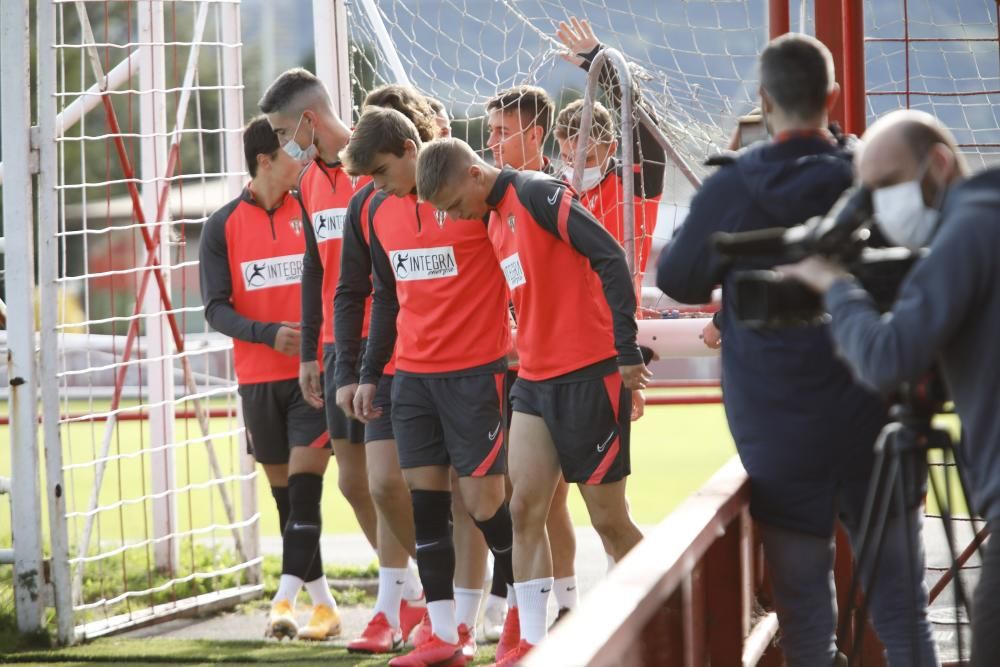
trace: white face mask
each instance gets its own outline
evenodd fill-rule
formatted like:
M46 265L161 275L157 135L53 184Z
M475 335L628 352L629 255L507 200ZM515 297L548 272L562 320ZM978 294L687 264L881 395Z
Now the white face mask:
M873 192L873 203L875 216L879 226L890 243L913 250L917 250L928 245L936 229L941 214L937 209L928 207L924 203L920 180L917 179L878 189Z
M294 160L304 164L314 159L319 152L314 143L315 133L315 127L314 125L311 139L307 148L303 149L298 145L295 139L304 116L303 112L298 122L290 140L285 143L282 147L285 153Z
M597 186L602 181L603 173L601 167L589 167L584 169L581 184L581 192L586 192ZM566 182L572 183L573 173L574 171L572 167L567 167L563 173L563 177Z

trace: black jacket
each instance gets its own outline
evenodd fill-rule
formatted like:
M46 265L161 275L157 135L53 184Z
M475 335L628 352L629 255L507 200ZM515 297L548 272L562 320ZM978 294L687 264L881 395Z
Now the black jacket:
M735 321L732 272L709 244L714 231L738 232L778 226L789 227L826 212L853 180L850 155L820 137L796 137L780 143L760 144L740 154L735 161L707 179L692 201L688 217L658 261L657 285L669 296L684 303L707 303L716 284L723 285L722 352L724 406L737 449L751 480L751 511L757 520L825 537L833 533L835 500L838 490L863 497L872 465L872 446L886 419L885 407L879 396L856 384L847 365L835 356L827 325L764 331L749 330ZM758 267L770 267L778 258L761 258Z

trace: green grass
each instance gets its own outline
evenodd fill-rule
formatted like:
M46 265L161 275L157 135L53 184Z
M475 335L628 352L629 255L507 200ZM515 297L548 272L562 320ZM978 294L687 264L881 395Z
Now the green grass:
M633 425L631 453L633 474L628 483L628 493L636 520L641 524L656 524L735 452L720 405L701 406L649 407L643 419ZM123 498L137 498L149 493L149 455L112 461L107 467L99 501L103 506ZM120 542L122 537L134 540L146 536L152 519L149 503L139 503L116 510L99 513L93 541ZM217 491L197 489L177 495L176 507L180 531L203 527L213 520L222 523L224 515ZM335 459L327 470L323 505L324 533L357 533L358 527L350 507L337 490L337 473ZM63 428L64 464L85 462L99 453L104 423L75 423ZM205 445L196 441L175 451L176 483L181 486L204 481L210 477ZM148 422L119 422L112 440L111 454L139 453L149 443ZM215 451L225 474L235 474L238 445L235 438L220 435L234 428L234 421L214 418L211 425L215 440ZM82 468L65 474L65 488L70 497L67 506L72 510L86 510L94 478L94 468ZM261 535L278 536L277 515L273 509L267 482L262 474L257 477L257 491L261 515ZM0 475L10 475L9 427L0 427ZM197 438L201 434L196 421L177 419L174 439ZM9 546L10 518L5 499L0 498L0 545ZM572 493L570 503L573 519L582 525L589 522L580 494ZM82 531L84 521L78 517L67 522L71 544ZM228 485L237 512L239 507L239 484ZM83 402L73 402L69 409L79 412L87 407ZM43 502L43 526L48 526Z
M194 640L125 640L112 638L100 640L81 646L58 650L41 650L0 657L0 662L39 663L66 665L90 665L99 664L132 665L148 667L171 664L206 665L223 663L238 664L293 664L303 666L331 667L348 666L366 667L386 664L386 657L368 657L349 654L342 648L323 645L305 645L301 643L252 642L244 641L235 642ZM493 645L484 645L480 649L475 665L492 663Z

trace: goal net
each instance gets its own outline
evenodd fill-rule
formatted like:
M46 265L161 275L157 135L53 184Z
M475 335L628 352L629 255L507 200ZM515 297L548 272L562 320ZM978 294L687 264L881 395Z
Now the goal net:
M355 110L367 91L380 84L406 82L443 103L453 120L453 133L481 151L487 142L485 102L501 90L521 84L538 85L550 93L558 110L584 94L586 73L559 57L563 47L555 35L558 24L572 16L588 19L601 43L620 50L630 62L634 82L648 106L655 112L659 128L693 172L694 180L675 162L668 162L657 225L649 225L643 232L658 237L653 250L671 236L693 191L692 181L705 175L704 158L726 146L737 117L753 109L756 95L756 59L767 38L767 0L689 0L669 3L634 0L610 3L587 0L444 0L439 2L361 1L348 4L348 22L351 35L350 58ZM620 110L599 95L614 117L616 128L621 128ZM550 136L547 153L556 159L559 149Z
M38 200L40 227L41 378L47 475L60 491L50 499L52 564L61 639L92 637L174 613L202 610L259 593L254 468L245 451L227 338L210 333L204 321L198 287L197 244L206 216L237 195L245 177L241 151L242 97L238 3L222 0L199 2L39 2L54 25L43 26L38 61L51 75L39 74L37 94L44 115Z

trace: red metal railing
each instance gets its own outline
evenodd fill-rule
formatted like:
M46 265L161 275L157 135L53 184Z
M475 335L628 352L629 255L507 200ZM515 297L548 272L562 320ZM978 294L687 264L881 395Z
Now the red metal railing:
M642 665L780 665L780 652L773 642L778 623L773 613L758 612L757 600L763 596L762 558L755 541L749 511L749 481L738 459L734 457L630 552L587 597L584 605L558 625L523 665L573 667L584 665L626 667Z

